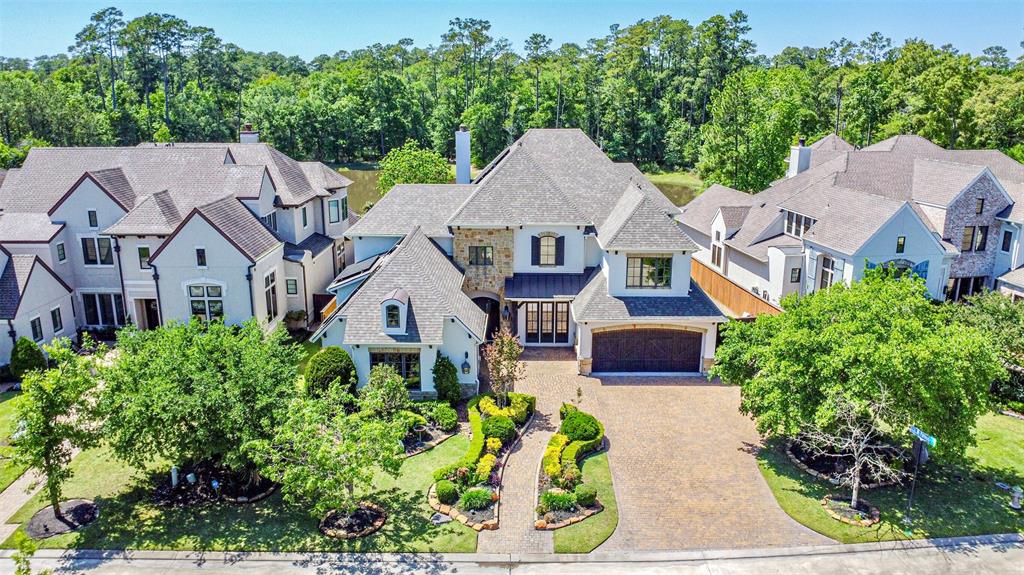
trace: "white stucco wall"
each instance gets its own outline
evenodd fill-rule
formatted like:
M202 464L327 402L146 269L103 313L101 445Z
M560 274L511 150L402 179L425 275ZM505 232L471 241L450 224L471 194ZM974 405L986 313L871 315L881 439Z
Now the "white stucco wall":
M804 279L804 257L801 248L792 248L782 249L773 247L768 249L768 258L769 282L767 287L770 299L773 303L778 303L782 298L791 293L801 293ZM797 282L791 282L791 271L794 267L800 269L799 277Z
M603 252L595 235L590 235L584 237L584 267L596 267L601 265L603 257Z
M325 235L334 238L342 237L343 233L350 227L348 220L342 210L342 200L348 198L347 188L343 188L332 193L330 197L324 199L324 205L328 218L325 224ZM340 221L332 224L329 220L328 200L338 200L339 204L339 213ZM350 212L352 208L350 204L349 208Z
M352 238L354 249L354 262L359 262L389 250L397 244L401 237L397 236L358 236Z
M67 270L58 271L64 280L75 288L103 288L120 292L116 254L112 265L85 266L80 238L103 236L102 231L115 223L125 215L124 210L119 206L91 180L85 179L70 195L51 216L51 221L67 223L63 233L68 259ZM97 212L98 228L90 228L88 218L89 209Z
M924 261L929 261L926 283L933 298L942 298L944 283L942 269L945 251L931 232L925 226L909 206L905 206L850 258L851 267L846 279L856 281L862 278L866 268L865 260L878 264L897 259L904 259L918 264ZM906 237L904 253L896 253L897 239L900 235Z
M583 230L576 226L526 226L514 230L514 246L513 267L514 273L582 273L586 262ZM552 233L565 237L565 245L564 266L532 266L532 238L542 233Z
M620 253L605 252L602 273L606 274L609 295L622 296L667 296L688 295L690 279L690 253L677 252L672 255L672 276L670 289L640 288L626 288L626 268L628 256L645 254L638 252Z
M997 234L994 239L998 243L996 254L993 275L998 277L1013 269L1017 268L1024 264L1024 245L1022 245L1022 224L1003 221ZM1002 249L1003 236L1005 232L1009 232L1011 237L1010 247L1009 251L1004 252Z
M33 270L29 281L24 290L17 315L12 324L18 338L23 336L32 339L31 320L39 316L44 338L41 343L50 343L54 337L73 337L77 331L72 306L71 294L50 274L37 262ZM13 343L9 336L8 338L6 321L1 321L0 328L4 333L0 337L0 364L9 364ZM50 311L55 308L60 308L63 329L55 333Z

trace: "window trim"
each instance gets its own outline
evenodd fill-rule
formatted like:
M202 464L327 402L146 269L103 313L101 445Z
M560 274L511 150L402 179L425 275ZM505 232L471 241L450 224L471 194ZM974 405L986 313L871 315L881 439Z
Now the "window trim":
M145 244L146 245L137 245L137 253L139 262L139 266L141 270L148 270L152 269L150 262L152 255L152 251L149 245ZM143 263L143 259L141 251L143 249L147 250L147 255L145 259L145 264Z
M265 304L267 304L266 310L268 323L277 319L280 309L277 295L276 268L272 268L263 275L264 286Z
M270 211L270 213L260 217L261 221L263 222L266 227L273 231L278 231L277 216L276 210Z
M723 254L724 250L722 246L713 242L711 252L711 264L719 268L723 267L722 266ZM628 267L628 261L627 263L627 269Z
M625 286L628 289L655 289L660 290L672 288L672 273L673 259L672 255L656 254L635 254L637 255L626 255ZM647 265L652 266L651 271L660 272L664 277L665 285L652 284L650 285L645 285L645 279L651 275L647 270ZM631 262L639 260L639 264L635 277L631 277ZM666 268L663 263L660 270L654 269L659 266L654 262L647 263L643 260L660 260L668 263Z
M328 220L329 224L336 224L341 222L341 212L340 199L328 199Z
M82 246L83 265L87 267L96 268L111 268L115 266L114 257L114 248L113 239L109 236L91 235L80 236L80 243ZM110 263L103 263L100 253L100 240L106 240L109 245L109 253ZM94 263L89 263L87 259L87 251L84 244L87 241L91 242L94 247L96 258Z
M98 211L94 208L87 208L87 225L89 229L94 230L98 230L100 226L98 220ZM95 224L93 223L95 220Z
M128 323L128 319L125 314L124 303L121 293L109 291L89 291L80 293L85 319L85 325L92 326L106 326L121 327ZM94 323L89 321L88 312L86 301L91 299L95 305L96 318L100 323ZM111 310L112 318L105 317L102 301L104 296L110 297ZM118 299L122 299L121 305L118 305ZM112 320L110 323L104 320ZM118 309L121 310L119 314Z
M975 215L979 215L983 214L985 205L985 198L976 198Z
M404 380L408 389L419 392L422 388L422 366L421 351L416 348L397 348L376 349L371 347L368 351L370 369L377 365L384 364L392 366ZM392 359L398 359L398 367L394 361L388 361Z
M896 253L901 254L905 253L906 241L906 236L898 236L896 244Z
M551 233L542 233L537 236L539 239L539 251L538 266L543 267L553 267L557 266L557 241L558 235ZM545 243L550 243L549 252L550 262L545 261L546 248Z
M53 328L54 336L64 333L64 324L62 315L62 311L59 305L50 309L51 324ZM54 322L55 317L59 323L59 330L58 327L57 322ZM57 312L56 317L53 312Z
M473 245L468 247L468 259L469 265L476 266L494 266L493 250L493 246L489 245Z
M197 316L192 306L194 301L202 301L204 305L204 318L201 320L208 322L214 319L225 317L225 303L227 287L221 283L206 279L199 279L183 284L185 294L189 309L189 318L196 318ZM210 302L220 302L220 315L213 315L210 310ZM194 296L191 292L192 287L198 287L203 289L203 296ZM211 296L208 289L212 287L216 288L220 290L220 296Z
M286 296L298 297L298 289L297 278L293 277L286 277L285 280ZM294 285L295 289L295 292L290 291L290 283Z
M802 239L806 233L817 221L813 218L786 209L784 219L784 233L790 236Z
M835 268L836 258L828 255L823 255L821 262L821 271L819 283L819 289L826 289L835 284L835 275L836 271ZM826 260L832 264L827 267L825 264ZM825 283L826 273L828 278L828 284Z
M196 268L199 269L208 269L208 259L205 246L194 246L194 252ZM202 259L203 263L200 265L200 250L202 253Z
M385 322L385 329L390 330L400 330L402 326L401 316L402 314L401 306L397 303L390 303L385 306L384 312Z
M309 227L308 215L306 206L301 206L300 210L301 216L302 228L305 229Z
M987 238L989 234L989 226L976 226L974 252L983 252L987 250Z
M1001 253L1010 253L1012 249L1013 237L1013 232L1010 230L1003 230L1003 235L1001 243Z
M31 333L33 342L37 344L43 342L45 339L45 332L42 325L40 316L37 315L29 319ZM39 337L36 337L36 328L38 325Z
M798 283L801 281L802 271L801 267L795 267L790 269L790 283Z
M60 241L55 244L55 248L56 256L58 263L63 264L67 262L67 251L66 246L64 241Z

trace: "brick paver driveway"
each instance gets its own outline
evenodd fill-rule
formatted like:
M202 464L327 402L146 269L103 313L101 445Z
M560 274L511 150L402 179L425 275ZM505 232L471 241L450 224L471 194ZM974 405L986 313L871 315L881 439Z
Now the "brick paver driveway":
M698 378L626 377L593 378L577 376L570 349L533 349L524 352L528 376L518 390L538 396L538 410L548 424L529 443L544 443L558 425L557 405L574 398L577 386L583 390L582 408L597 415L605 425L610 446L609 456L621 519L615 532L598 550L609 551L786 546L833 542L795 522L781 510L759 472L754 454L761 441L751 421L738 413L739 390ZM507 508L527 508L526 502L516 504L503 496L501 527L494 535L503 535L506 545L483 544L490 550L508 546L510 552L528 552L530 541L522 538L522 526L507 523L514 518L504 513ZM529 453L535 460L509 463L504 481L523 484L516 492L533 494L526 486L534 483L542 449L532 448Z

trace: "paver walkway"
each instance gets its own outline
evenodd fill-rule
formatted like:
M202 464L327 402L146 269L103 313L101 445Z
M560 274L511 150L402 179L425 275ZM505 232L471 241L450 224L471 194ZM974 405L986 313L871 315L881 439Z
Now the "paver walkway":
M545 444L558 427L558 409L562 402L575 400L578 388L582 390L581 408L596 415L604 423L609 444L609 460L619 508L618 529L597 551L672 550L824 544L833 542L795 522L779 507L759 472L754 454L761 441L750 419L739 414L739 390L697 377L584 377L577 375L572 348L528 348L523 355L527 376L517 390L537 396L536 427L525 436L522 446L510 457L503 483L500 530L480 534L478 552L541 553L552 552L552 534L533 529L537 471Z
M33 473L27 471L0 493L0 542L5 540L16 531L20 524L16 523L7 523L13 515L41 490L42 484L38 485L30 491L25 491L38 477Z

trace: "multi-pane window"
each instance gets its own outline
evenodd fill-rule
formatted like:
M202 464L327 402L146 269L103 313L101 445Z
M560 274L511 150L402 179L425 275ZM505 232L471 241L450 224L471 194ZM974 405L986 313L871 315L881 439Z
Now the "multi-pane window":
M896 253L899 254L904 253L906 240L905 236L900 236L897 238Z
M266 226L273 231L277 231L277 221L276 212L272 212L267 215L262 217L261 219Z
M213 285L190 285L188 289L191 313L194 318L203 321L210 321L216 318L223 317L224 313L223 298L223 291L221 286Z
M785 229L785 234L802 238L804 235L815 222L812 218L791 212L786 212Z
M539 265L544 266L553 266L557 264L557 237L552 235L547 235L539 237L540 250Z
M552 302L526 302L526 343L568 343L569 337L569 302Z
M43 332L40 317L35 317L30 322L33 340L36 342L42 341L44 336Z
M335 256L337 269L341 269L345 267L345 249L343 243L337 243L335 249Z
M84 265L113 265L113 252L111 239L107 237L87 237L81 239L83 254Z
M278 305L276 287L276 272L272 271L264 277L265 289L265 295L266 307L268 315L268 321L272 320L278 316Z
M492 246L469 246L469 265L493 265L493 250Z
M723 249L720 245L716 244L712 244L711 253L711 258L712 264L718 267L722 267L722 261Z
M66 254L66 250L64 242L60 242L56 244L56 253L58 262L62 263L66 261L67 257Z
M98 222L98 218L96 210L87 210L88 223L89 227L95 229L99 227Z
M139 263L140 269L150 269L150 248L147 246L138 246L138 253Z
M401 328L400 313L400 309L398 305L393 304L386 306L385 312L386 328L393 329Z
M822 261L822 267L819 288L823 289L827 288L833 284L835 272L835 260L829 256L823 256Z
M626 281L626 288L671 288L671 280L672 258L668 256L633 256L627 258Z
M297 283L297 279L291 278L286 278L286 293L289 295L298 295Z
M207 267L207 261L206 252L205 248L196 248L195 251L196 259L196 263L197 267L203 268Z
M976 252L985 251L987 244L987 239L989 228L988 226L968 226L964 228L961 249L962 252L969 252L974 251Z
M984 198L977 198L976 203L976 214L980 215L981 214L983 213L984 209L985 202Z
M63 322L60 308L58 307L52 309L50 313L51 317L51 321L53 328L54 333L57 334L63 331Z
M796 283L800 282L801 278L801 268L797 267L795 268L791 268L790 279L790 283Z
M86 324L96 326L120 326L125 324L123 300L120 293L82 293Z
M405 380L407 387L412 390L420 390L420 356L418 351L378 351L370 350L370 363L371 367L382 364L392 366Z
M526 331L527 329L526 339L527 343L537 343L539 340L539 304L536 302L528 302L526 305Z
M333 199L328 201L328 211L329 223L334 224L339 223L341 219L340 208L340 201L337 199Z
M1003 232L1001 247L1001 251L1009 253L1011 249L1012 239L1013 235L1011 231L1008 230Z

